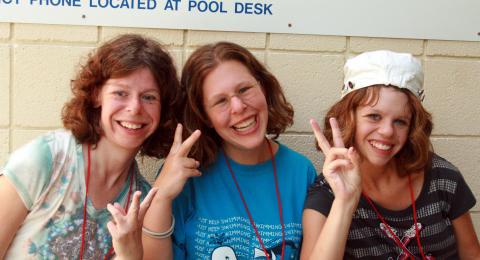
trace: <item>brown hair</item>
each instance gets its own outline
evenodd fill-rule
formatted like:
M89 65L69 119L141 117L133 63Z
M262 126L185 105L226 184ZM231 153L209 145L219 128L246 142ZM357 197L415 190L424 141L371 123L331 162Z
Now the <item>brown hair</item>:
M209 126L209 120L203 106L203 84L206 76L223 62L233 60L239 62L245 66L254 78L258 81L262 88L266 98L268 107L268 116L267 133L272 134L274 139L278 137L288 126L292 125L294 112L291 104L286 100L279 82L248 50L243 47L233 43L227 42L217 42L219 43L205 45L199 48L190 56L185 65L182 72L181 85L187 96L187 103L184 113L184 122L187 132L190 133L197 129L201 130L202 136L194 146L191 151L193 157L200 161L202 165L207 166L215 160L216 154L221 144L222 140L215 130Z
M148 68L153 75L161 94L161 122L156 130L143 144L140 151L140 155L163 157L167 155L170 147L174 129L177 122L175 115L176 110L180 105L180 89L175 67L171 58L167 52L158 42L142 36L133 34L125 34L117 37L105 43L90 54L87 61L81 67L72 83L73 98L64 105L62 113L63 124L65 128L71 130L76 139L81 143L97 144L103 133L99 123L101 108L95 107L95 101L103 85L108 79L123 77L139 69Z
M356 128L355 113L358 107L364 105L374 105L378 100L381 87L391 87L407 95L410 110L412 114L407 141L403 147L395 157L397 168L400 174L413 173L425 169L429 161L432 146L429 138L433 128L432 118L430 113L424 109L419 99L412 93L408 90L395 87L395 86L375 85L356 90L348 94L330 108L325 117L324 126L324 135L332 143L332 133L328 118L335 117L341 129L346 148L354 145L355 130Z

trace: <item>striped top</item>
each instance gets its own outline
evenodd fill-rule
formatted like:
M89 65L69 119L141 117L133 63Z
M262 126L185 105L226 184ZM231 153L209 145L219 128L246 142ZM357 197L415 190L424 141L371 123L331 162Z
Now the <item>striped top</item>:
M421 193L416 200L417 218L420 229L420 240L425 254L440 259L459 259L452 223L451 221L469 211L476 203L475 197L456 167L444 159L433 153L431 165L426 171L424 182ZM389 236L385 226L378 218L375 212L364 197L362 196L353 217L346 245L344 259L402 259L403 250ZM384 208L373 202L397 236L411 253L420 258L420 253L416 242L413 216L412 215L413 209L411 205L407 208L399 211L395 211ZM323 175L319 175L309 190L305 208L317 210L324 215L328 216L334 197L333 193Z

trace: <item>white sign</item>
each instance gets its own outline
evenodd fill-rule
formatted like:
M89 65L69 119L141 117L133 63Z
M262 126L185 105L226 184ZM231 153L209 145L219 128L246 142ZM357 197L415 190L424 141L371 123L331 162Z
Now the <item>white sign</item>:
M209 30L308 34L427 39L480 41L480 0L0 0L0 22L61 24L107 26Z

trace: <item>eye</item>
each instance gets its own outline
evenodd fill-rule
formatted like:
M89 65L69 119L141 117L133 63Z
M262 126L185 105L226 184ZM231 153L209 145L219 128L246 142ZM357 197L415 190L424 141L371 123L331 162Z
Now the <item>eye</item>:
M395 124L399 126L408 126L409 124L410 123L405 120L401 119L398 119L394 121Z
M146 94L142 96L142 99L148 102L154 102L160 99L159 98L157 95L150 94Z
M239 89L239 94L243 94L247 92L251 89L252 89L252 86L245 86L247 87L243 87Z
M113 91L113 95L120 97L125 97L127 96L127 92L122 90L115 90L117 91Z
M222 106L226 104L227 103L227 99L225 98L220 98L216 100L213 104L213 106Z
M377 121L381 120L381 116L378 114L370 114L366 115L367 118L373 121Z

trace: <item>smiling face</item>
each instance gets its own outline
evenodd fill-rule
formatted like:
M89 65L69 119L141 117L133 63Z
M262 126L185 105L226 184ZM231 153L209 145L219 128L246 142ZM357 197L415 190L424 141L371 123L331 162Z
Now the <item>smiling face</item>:
M216 131L223 141L223 147L228 155L234 159L238 156L242 156L243 152L255 149L259 149L264 142L268 120L267 102L261 86L251 74L246 67L239 62L235 61L225 61L208 74L203 83L203 106L211 125Z
M106 81L99 94L97 102L97 106L101 107L101 114L100 125L103 131L100 143L107 143L113 148L117 147L135 152L137 152L146 139L157 129L159 123L161 110L160 97L160 91L152 74L148 68L142 68L137 70L126 76L119 78L112 78Z
M365 162L378 167L387 165L390 161L402 148L406 142L408 137L411 118L411 113L407 95L390 87L381 87L378 97L378 101L374 104L370 105L363 105L358 107L355 113L356 128L355 133L355 146L359 151Z

